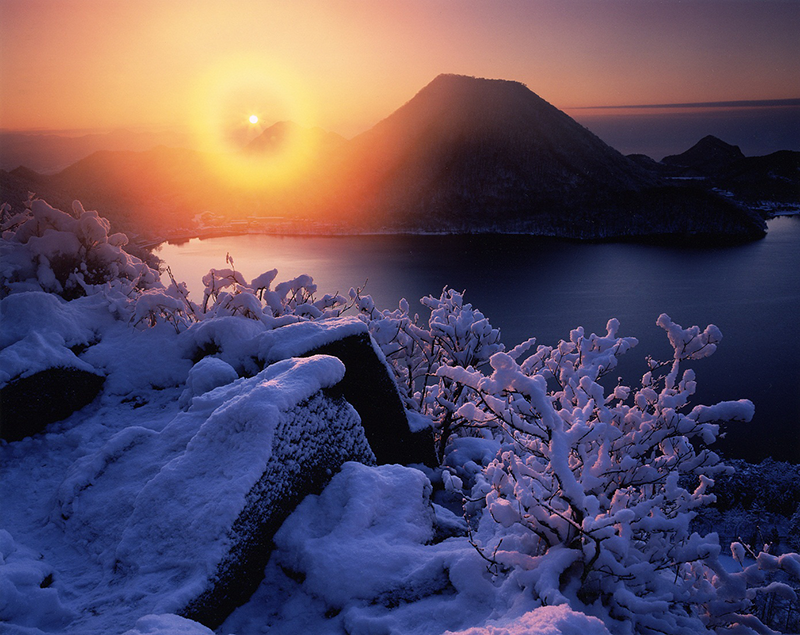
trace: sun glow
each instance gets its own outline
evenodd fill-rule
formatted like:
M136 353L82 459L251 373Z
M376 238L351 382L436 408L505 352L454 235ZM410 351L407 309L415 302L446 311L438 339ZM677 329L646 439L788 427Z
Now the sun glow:
M235 57L218 64L207 72L198 83L195 95L192 123L200 148L206 153L214 172L229 184L249 190L274 189L290 185L306 173L315 151L311 133L315 118L301 81L285 69L250 57ZM256 151L247 146L271 126L282 121L292 121L301 125L292 127L290 132L284 135L279 146L271 145L268 151ZM258 111L271 113L269 123L253 113Z

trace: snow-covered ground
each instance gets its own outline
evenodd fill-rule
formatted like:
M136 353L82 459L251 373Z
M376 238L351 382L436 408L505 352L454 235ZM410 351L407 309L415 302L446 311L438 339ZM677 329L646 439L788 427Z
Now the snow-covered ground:
M295 403L341 378L342 364L333 358L279 362L251 379L241 378L226 358L244 372L248 353L241 345L261 333L261 347L278 360L290 354L292 346L322 343L333 329L298 327L290 339L269 329L277 324L229 317L210 319L178 337L176 323L160 317L181 307L178 298L162 294L150 269L123 252L124 239L109 235L106 222L77 206L70 216L37 201L28 217L4 219L2 329L0 336L0 386L56 366L103 374L104 390L93 402L37 435L13 442L0 441L0 632L12 634L208 633L208 628L174 614L189 586L209 573L201 568L224 537L214 528L231 497L230 480L257 469L248 454L270 431L257 429L222 457L229 436L199 440L214 416L223 431L247 418L253 399L234 409L238 396L260 390L259 414L280 402ZM220 627L219 633L454 633L490 622L494 633L607 633L600 621L564 607L543 607L512 578L495 579L464 533L464 521L431 500L433 471L395 465L374 467L348 462L320 496L309 496L287 520L275 539L276 547L259 590ZM224 350L193 365L192 351L213 341ZM191 452L195 471L177 482L171 476ZM85 264L58 270L59 259L73 256ZM92 265L112 273L100 280ZM232 472L220 482L219 465ZM297 289L285 284L284 297ZM301 312L322 313L310 305ZM268 300L282 300L270 290Z
M44 332L70 344L102 331L102 339L83 356L108 376L103 394L94 402L36 436L0 446L2 519L0 535L0 616L3 633L148 633L205 633L205 627L171 614L150 615L170 603L166 575L170 571L164 545L136 544L141 535L114 542L116 528L130 512L129 505L159 466L159 449L175 437L176 422L185 422L203 411L199 403L185 413L180 406L192 365L181 353L174 330L167 323L141 332L110 318L95 296L66 303L51 294L23 293L3 299L4 337L24 342L23 331ZM395 465L375 467L348 462L321 495L308 497L281 527L262 587L217 631L221 633L438 633L470 629L476 625L497 624L490 633L606 633L603 623L562 606L539 608L532 594L522 592L517 579L493 580L483 559L464 535L435 540L437 530L455 531L463 521L443 507L431 503L430 471ZM204 400L227 401L251 379L236 380L230 365L195 372L190 392L198 393L223 383ZM181 491L151 498L139 514L172 514L188 522L192 508L207 526L220 515L192 507L179 511ZM122 570L123 552L154 550L154 546L165 560L144 575ZM198 542L198 536L172 519L161 539L177 549L186 541ZM184 485L212 500L226 498L211 474ZM120 469L119 455L137 445L150 444L136 464ZM28 305L24 324L17 321L24 303ZM275 387L285 395L292 390L285 385ZM213 453L204 459L211 469Z
M600 382L637 340L618 336L619 322L611 319L603 336L576 329L554 347L534 345L533 340L507 351L486 318L451 290L422 300L432 312L427 326L413 321L405 301L394 311L382 310L357 293L319 297L308 275L272 286L278 272L269 270L249 283L233 268L209 271L202 305L189 299L184 284L163 285L154 271L124 251L125 237L109 233L109 223L76 203L70 215L35 200L27 213L9 218L3 207L0 249L0 388L55 366L104 376L103 390L91 403L33 436L0 445L0 634L208 635L209 628L176 614L203 589L233 537L227 532L259 475L282 449L271 444L296 409L333 411L360 462L347 461L318 495L308 495L281 525L259 589L215 631L220 634L288 633L531 635L585 635L651 633L767 632L750 612L757 593L771 592L786 602L797 602L794 590L776 574L800 576L800 555L751 553L735 542L728 558L715 533L700 537L689 528L695 510L711 502L712 477L725 471L717 456L692 440L714 441L720 420L747 421L754 407L745 400L686 408L696 388L694 371L679 366L712 355L722 335L715 326L683 328L664 315L657 318L675 350L675 359L651 364L639 388ZM393 377L416 428L433 425L443 440L441 467L375 465L350 405L314 400L343 378L343 362L331 356L293 357L298 351L367 329ZM346 307L360 317L338 317Z

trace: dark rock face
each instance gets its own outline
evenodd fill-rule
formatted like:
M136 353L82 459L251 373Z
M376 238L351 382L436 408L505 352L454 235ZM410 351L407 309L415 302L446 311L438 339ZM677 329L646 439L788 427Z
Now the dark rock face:
M379 464L397 463L405 465L422 463L431 466L437 465L431 428L411 433L405 410L390 369L379 354L365 324L355 317L342 317L324 322L310 322L282 327L264 334L258 344L260 360L265 366L289 357L306 357L319 354L335 356L344 363L346 370L344 378L339 385L345 398L358 412L367 438Z
M352 335L312 350L302 355L326 354L336 357L345 364L346 371L345 376L339 386L345 398L359 414L366 436L379 464L397 463L404 465L423 463L429 466L437 465L431 428L416 432L410 431L406 413L394 382L386 366L377 356L368 333Z
M263 579L263 572L273 548L272 537L286 519L305 496L319 493L345 461L354 460L369 464L373 462L369 448L362 435L354 434L359 426L358 419L342 397L323 391L286 412L277 428L270 458L262 475L245 497L244 506L230 529L230 548L203 592L179 611L180 615L199 622L213 629L218 628L233 610L247 601Z
M82 370L71 368L50 368L30 376L12 381L0 389L0 438L9 441L17 441L40 432L49 424L63 419L93 401L102 388L105 377Z

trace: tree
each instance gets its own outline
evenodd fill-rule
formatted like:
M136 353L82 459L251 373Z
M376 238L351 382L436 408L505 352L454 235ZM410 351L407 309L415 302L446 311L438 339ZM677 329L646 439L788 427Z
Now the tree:
M479 475L471 496L483 511L477 545L498 568L514 572L545 604L578 603L619 622L622 633L627 627L641 633L675 633L733 629L739 632L768 632L751 612L756 591L763 590L793 596L792 588L776 581L764 587L767 574L783 569L800 578L800 555L759 553L748 567L735 545L742 571L727 573L719 558L721 551L716 534L700 536L689 528L697 509L715 500L710 491L715 476L727 472L718 455L708 447L719 435L719 422L750 421L755 407L747 400L721 402L712 406L690 404L696 389L695 371L680 366L713 354L722 335L714 325L684 329L664 314L657 319L673 346L673 359L662 363L648 358L649 369L636 389L618 383L608 391L601 381L616 367L618 358L637 343L635 339L618 337L619 321L610 319L605 336L586 335L580 327L556 347L541 346L521 364L512 356L499 351L490 357L491 376L463 367L441 366L436 375L460 386L467 399L453 414L464 429L490 432L501 444L501 450ZM686 478L695 484L687 489Z

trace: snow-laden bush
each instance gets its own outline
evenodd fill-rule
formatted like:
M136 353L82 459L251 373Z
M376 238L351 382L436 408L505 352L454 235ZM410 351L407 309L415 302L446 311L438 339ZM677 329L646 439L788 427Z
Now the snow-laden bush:
M521 570L526 584L543 604L578 604L618 624L617 632L670 633L717 631L767 632L750 611L757 592L770 591L793 599L795 593L787 584L767 581L768 575L780 569L800 578L800 555L774 556L762 551L749 566L734 544L741 571L730 573L723 567L717 534L702 536L689 530L697 509L713 501L710 491L715 476L727 472L719 457L707 447L719 434L719 422L750 421L754 405L746 400L689 407L696 385L694 370L681 371L681 364L711 355L722 336L716 327L684 329L662 314L656 322L666 331L675 355L665 364L649 359L649 369L636 389L619 384L607 391L600 380L617 366L618 357L636 344L636 339L617 337L618 321L610 320L605 336L588 335L578 328L556 347L541 346L521 364L512 356L498 351L490 359L492 373L488 376L469 368L441 366L436 374L458 384L467 400L454 411L455 422L501 441L500 453L479 475L467 509L484 511L478 533L479 547L498 570ZM693 490L682 487L680 478L689 475L696 482Z
M265 322L269 326L279 326L297 320L285 319L290 316L299 319L317 319L339 316L348 307L348 299L338 294L328 294L316 299L317 286L309 275L302 275L294 279L276 284L273 290L272 285L278 273L276 269L265 272L248 283L235 268L233 258L228 254L225 259L230 268L212 269L203 277L204 295L201 312L204 317L236 315Z
M93 293L102 287L110 285L125 293L152 288L160 284L158 273L138 258L127 253L123 248L128 242L127 236L121 233L109 234L111 224L95 211L86 211L79 201L73 201L72 214L55 209L41 199L30 200L24 212L13 214L7 204L0 206L0 227L3 239L0 243L0 298L19 291L46 291L70 299Z
M396 310L377 310L370 296L362 296L351 290L351 295L362 318L368 324L371 334L382 350L393 371L402 397L408 409L425 415L433 421L438 437L438 453L441 461L449 436L454 430L453 414L464 401L463 388L445 375L436 375L441 367L461 368L473 370L486 365L493 354L506 349L500 341L500 332L492 326L483 314L464 301L464 294L445 288L438 299L430 295L421 299L421 303L431 311L426 325L422 324L418 315L410 316L408 303L404 298ZM515 357L522 355L530 341L508 353Z

